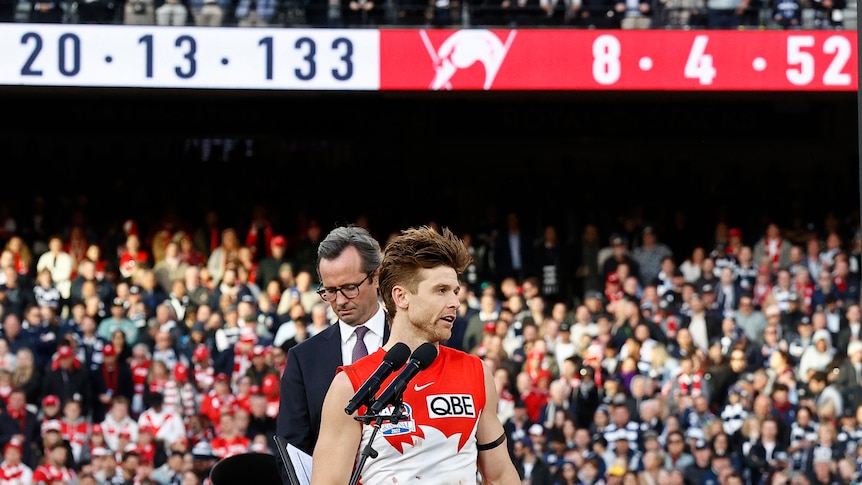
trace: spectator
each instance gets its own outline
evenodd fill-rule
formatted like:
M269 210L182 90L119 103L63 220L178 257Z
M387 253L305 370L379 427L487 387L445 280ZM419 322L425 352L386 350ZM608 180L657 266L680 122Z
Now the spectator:
M33 477L33 470L27 463L22 460L24 446L21 441L12 438L3 448L3 460L0 464L0 476L7 481L16 481L20 483L32 483Z
M176 412L173 408L163 406L164 401L164 397L162 393L156 392L150 395L148 406L138 419L138 423L139 427L147 426L151 427L155 440L165 445L175 442L185 436L186 429L181 415Z
M130 233L126 239L124 248L121 252L119 258L119 269L120 277L127 280L132 280L137 267L146 267L152 264L149 252L143 249L139 235L135 233ZM127 15L130 8L133 9L140 3L151 2L146 8L152 8L152 0L135 0L126 3ZM132 15L145 15L133 11Z
M35 467L39 455L37 451L40 440L40 431L39 418L34 411L27 409L26 395L20 390L13 390L9 397L6 411L0 417L0 436L5 438L0 444L4 447L13 441L21 447L21 462L30 467Z
M127 399L122 396L118 396L113 399L109 412L105 418L100 424L105 439L105 443L110 449L115 451L119 449L119 439L120 435L125 433L133 443L137 441L139 427L137 423L129 414L129 403Z
M669 256L673 256L673 252L667 244L659 241L657 231L653 226L645 226L642 230L642 244L634 249L632 253L632 258L637 262L638 272L633 274L637 276L642 286L652 283L658 276L661 269L661 263L664 258ZM641 16L645 16L647 12L641 11ZM629 28L643 28L633 25ZM633 21L636 17L630 17Z
M232 228L225 228L221 234L220 245L215 248L209 256L206 265L212 279L215 284L220 284L226 270L231 262L235 262L238 258L240 243L236 230ZM205 17L207 7L212 7L214 6L220 10L222 8L217 4L204 4L204 10L200 15ZM217 16L212 15L207 22L199 25L208 25L213 26ZM220 25L221 20L219 17L218 21Z
M184 469L184 464L183 453L177 452L173 452L168 455L167 461L163 464L155 469L151 475L152 480L161 485L172 485L178 483L182 483L182 477Z
M72 483L77 481L77 474L74 469L68 467L67 462L70 454L67 445L62 442L46 445L46 454L44 462L33 471L33 483L38 485L59 483Z
M124 360L120 360L115 348L111 343L104 345L101 353L103 362L90 372L90 381L92 385L92 395L96 397L92 412L92 422L100 423L104 420L115 398L120 396L129 402L132 398L134 392L131 366Z
M287 239L282 235L274 235L270 241L270 247L269 254L263 255L259 261L256 282L261 288L265 288L271 281L278 280L278 271L281 265L285 263L294 264L287 256Z
M70 400L77 400L81 402L83 415L88 415L93 403L88 371L81 368L81 364L74 355L74 351L70 345L62 345L57 348L56 359L51 364L45 375L42 387L42 395L55 395L59 397L62 404Z
M126 303L120 298L113 298L111 305L110 315L99 323L97 331L97 336L106 341L111 341L114 333L118 330L122 332L126 341L133 344L137 341L139 329L132 320L126 316Z
M155 8L156 25L178 26L182 26L186 25L189 14L189 7L179 0L165 0L162 4ZM178 244L177 251L178 253Z
M831 344L832 340L831 335L827 330L817 330L812 337L813 345L807 347L800 357L797 371L798 377L803 383L808 383L815 372L824 372L832 361L834 357L835 351Z

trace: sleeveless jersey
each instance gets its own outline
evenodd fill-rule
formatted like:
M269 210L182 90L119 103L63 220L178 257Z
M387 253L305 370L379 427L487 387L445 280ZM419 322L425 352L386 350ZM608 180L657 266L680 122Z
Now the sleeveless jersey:
M359 479L360 485L424 483L444 483L477 484L477 444L475 436L480 416L486 402L483 366L480 358L440 345L438 355L431 366L417 374L408 384L403 395L405 419L394 424L387 421L382 423L372 445L378 456L366 459ZM386 354L382 347L368 357L352 365L339 367L350 379L356 391L378 367ZM363 426L360 450L366 449L374 428L372 423ZM381 393L402 370L397 370L380 385ZM393 406L389 405L381 414L391 414ZM358 412L364 414L367 408L363 406Z

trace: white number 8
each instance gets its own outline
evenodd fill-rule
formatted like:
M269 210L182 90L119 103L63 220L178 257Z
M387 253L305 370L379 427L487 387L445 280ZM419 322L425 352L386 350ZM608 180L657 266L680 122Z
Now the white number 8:
M609 85L618 81L621 73L621 68L619 59L621 51L621 47L617 38L611 35L601 35L595 39L592 49L594 59L593 64L593 76L596 82L605 85Z

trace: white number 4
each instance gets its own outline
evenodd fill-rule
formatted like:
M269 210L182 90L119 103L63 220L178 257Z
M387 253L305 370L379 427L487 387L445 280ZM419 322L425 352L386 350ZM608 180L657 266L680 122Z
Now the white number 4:
M708 40L708 36L704 35L698 35L695 38L684 69L684 77L691 79L698 79L701 85L710 85L716 75L716 70L713 66L713 56L705 53Z

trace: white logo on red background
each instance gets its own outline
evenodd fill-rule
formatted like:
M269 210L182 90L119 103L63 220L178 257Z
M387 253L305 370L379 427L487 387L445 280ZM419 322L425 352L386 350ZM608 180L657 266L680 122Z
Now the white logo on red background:
M455 31L436 50L432 44L425 30L420 30L419 33L434 64L435 75L430 85L430 90L453 89L451 82L452 78L458 71L471 67L478 62L484 64L485 76L483 86L484 91L490 89L514 39L516 32L511 30L504 43L496 34L488 30L479 30L468 29Z

